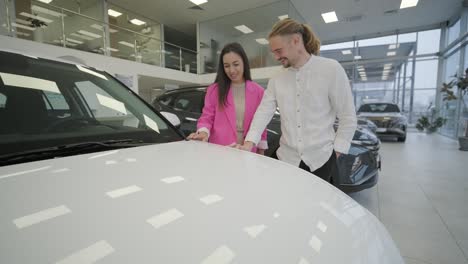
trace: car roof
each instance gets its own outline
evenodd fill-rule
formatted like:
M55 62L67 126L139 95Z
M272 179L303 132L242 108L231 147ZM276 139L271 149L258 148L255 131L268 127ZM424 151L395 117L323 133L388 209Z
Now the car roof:
M100 71L105 71L85 64L83 60L79 58L72 56L53 57L43 56L38 56L20 51L10 49L0 48L0 52L3 52L13 54L19 56L23 56L35 59L41 59L54 62L63 63L71 65L79 66L83 66L90 69L94 69Z
M179 88L175 89L166 91L158 97L160 97L173 94L186 92L197 91L201 91L205 92L207 88L207 86L194 86L192 87Z

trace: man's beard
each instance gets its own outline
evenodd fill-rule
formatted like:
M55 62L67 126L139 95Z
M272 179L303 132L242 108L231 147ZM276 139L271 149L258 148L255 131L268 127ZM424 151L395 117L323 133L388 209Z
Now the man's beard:
M288 68L292 66L291 65L288 59L286 58L280 58L279 60L284 68ZM286 63L285 65L282 61L285 61Z

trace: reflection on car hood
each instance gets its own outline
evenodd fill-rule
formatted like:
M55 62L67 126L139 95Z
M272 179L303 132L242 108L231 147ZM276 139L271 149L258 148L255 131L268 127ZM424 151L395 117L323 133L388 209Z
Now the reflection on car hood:
M360 117L402 117L402 115L403 114L394 112L384 113L376 113L366 112L362 112L357 115Z
M63 260L72 261L84 256L101 263L228 263L232 260L237 263L344 263L403 263L400 254L382 224L369 212L336 188L291 165L251 153L201 142L177 142L103 152L14 165L0 168L0 207L3 211L0 215L0 256L2 263L49 263Z

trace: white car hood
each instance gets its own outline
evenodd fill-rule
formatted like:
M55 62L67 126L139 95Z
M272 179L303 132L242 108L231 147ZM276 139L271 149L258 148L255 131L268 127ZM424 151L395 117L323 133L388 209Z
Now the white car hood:
M0 167L0 263L7 263L116 263L314 263L366 263L393 264L404 263L399 252L384 227L374 216L345 194L311 174L285 163L254 154L206 143L192 142L178 142L102 152L9 166Z

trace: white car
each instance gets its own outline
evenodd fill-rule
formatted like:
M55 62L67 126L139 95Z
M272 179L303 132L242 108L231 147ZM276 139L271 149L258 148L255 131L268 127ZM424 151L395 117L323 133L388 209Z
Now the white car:
M0 263L257 263L327 263L398 264L404 262L389 234L375 216L339 190L309 173L285 163L252 153L206 143L185 141L171 124L142 100L107 73L86 67L0 51L0 115L3 125L0 134Z

